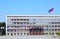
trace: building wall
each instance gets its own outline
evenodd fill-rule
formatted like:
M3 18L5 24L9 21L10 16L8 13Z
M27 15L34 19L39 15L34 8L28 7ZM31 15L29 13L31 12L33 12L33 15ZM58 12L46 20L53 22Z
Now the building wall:
M37 16L39 15L35 16L31 15L33 16L20 16L16 15L18 16L12 16L14 15L10 16L8 14L7 18L6 22L7 20L7 27L6 25L7 30L6 28L6 34L8 35L37 35L41 34L39 35L43 34L41 35L46 34L53 34L59 31L60 31L60 16L56 15L58 16ZM31 32L29 31L30 27L31 29L34 27L38 28L37 27L39 26L43 28L43 32L38 32L40 31L37 32L33 32L35 31ZM33 29L33 30L34 30L35 29ZM36 33L37 33L38 34L36 34Z

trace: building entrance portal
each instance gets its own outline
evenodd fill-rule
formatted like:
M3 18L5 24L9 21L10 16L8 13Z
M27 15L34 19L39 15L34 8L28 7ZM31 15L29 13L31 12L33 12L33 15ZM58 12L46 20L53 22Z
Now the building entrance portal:
M31 35L42 35L43 33L43 28L39 27L33 27L29 29L30 36Z

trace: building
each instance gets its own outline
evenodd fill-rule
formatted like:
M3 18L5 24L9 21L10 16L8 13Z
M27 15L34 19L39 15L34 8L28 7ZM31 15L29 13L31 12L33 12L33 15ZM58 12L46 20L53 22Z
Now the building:
M10 35L8 36L12 35L10 36L21 35L51 35L49 34L53 35L57 33L59 30L60 32L60 15L7 15L6 20L6 35Z

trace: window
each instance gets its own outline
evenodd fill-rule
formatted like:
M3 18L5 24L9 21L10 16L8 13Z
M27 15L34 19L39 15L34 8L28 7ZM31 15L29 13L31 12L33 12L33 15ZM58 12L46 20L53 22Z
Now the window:
M57 30L60 31L60 29Z
M51 31L51 29L48 30Z
M19 24L19 22L16 23Z
M7 30L8 32L10 31L8 30Z
M32 30L34 29L29 29L30 32L34 31Z
M22 19L25 21L26 21L26 19Z
M26 30L29 31L29 29Z
M22 21L22 19L19 20Z
M29 24L29 22L26 23Z
M22 33L21 34L22 36Z
M57 26L60 27L60 25Z
M54 23L57 24L57 22Z
M16 20L19 21L19 19Z
M54 27L53 25L52 27Z
M54 29L51 30L54 31Z
M29 19L26 20L29 21Z
M49 34L51 34L50 32Z
M13 31L12 28L11 31Z
M8 33L7 33L8 35L10 34Z
M23 34L26 35L26 33Z
M19 26L16 26L16 28L19 28Z
M53 24L54 24L54 22L50 22Z
M16 22L13 23L16 24Z
M54 30L57 31L57 29Z
M16 19L13 20L16 21Z
M13 19L10 20L13 21Z
M53 35L55 34L53 33L52 33Z
M6 27L9 28L9 26Z
M16 32L15 28L14 31Z
M13 33L11 33L11 36L13 36Z
M57 25L54 26L57 27Z
M60 22L57 23L60 24Z
M26 34L29 35L29 33Z
M16 33L13 34L16 35Z
M19 33L16 34L19 35Z
M24 23L19 23L22 24Z

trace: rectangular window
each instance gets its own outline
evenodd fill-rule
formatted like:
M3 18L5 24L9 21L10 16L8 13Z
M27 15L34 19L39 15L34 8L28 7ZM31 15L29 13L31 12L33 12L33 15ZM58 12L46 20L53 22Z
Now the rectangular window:
M6 31L9 32L9 30Z
M60 25L57 26L60 27Z
M13 31L12 28L11 31Z
M60 22L57 23L60 24Z
M13 20L16 21L16 19Z
M54 26L57 27L57 25Z
M57 31L57 29L54 30Z
M60 29L57 30L60 31Z
M22 36L22 33L21 34Z
M29 35L29 33L26 34Z
M54 29L51 30L54 31Z
M13 33L11 33L11 36L13 36Z
M16 24L16 22L13 23Z
M19 22L16 23L19 24Z
M23 34L26 35L26 33Z
M19 19L16 20L19 21Z
M15 28L14 31L16 32Z
M7 33L8 35L10 34L8 33Z
M13 19L10 20L13 21Z
M16 33L13 34L16 35Z
M29 19L26 20L29 21Z
M19 35L19 33L16 34Z

